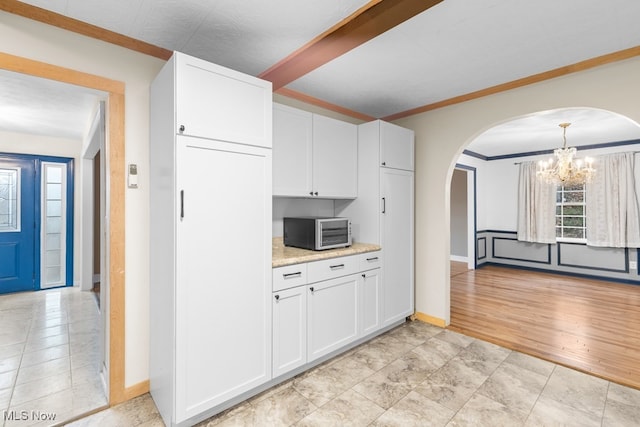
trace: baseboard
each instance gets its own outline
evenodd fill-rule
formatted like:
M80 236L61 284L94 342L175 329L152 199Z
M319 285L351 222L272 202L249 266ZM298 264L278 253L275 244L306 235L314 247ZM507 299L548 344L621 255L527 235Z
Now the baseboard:
M445 320L419 312L415 312L415 318L423 322L427 323L443 328L445 328L447 325Z
M129 400L149 392L150 388L150 380L146 380L141 382L125 388L124 393L124 401Z
M468 257L464 256L450 255L450 260L453 261L459 262L468 263Z

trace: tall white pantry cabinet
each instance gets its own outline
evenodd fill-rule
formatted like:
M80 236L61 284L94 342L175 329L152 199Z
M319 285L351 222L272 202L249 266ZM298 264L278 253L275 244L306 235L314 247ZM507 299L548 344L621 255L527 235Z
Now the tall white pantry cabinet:
M272 96L271 83L176 52L152 82L150 105L150 279L150 387L153 398L166 425L189 425L224 408L244 393L271 380L271 255L272 177L271 152L272 130Z
M382 326L388 326L413 314L415 310L414 295L414 131L380 120L358 125L358 198L352 201L335 201L336 215L350 217L352 221L352 234L355 241L381 244L383 256L382 269Z

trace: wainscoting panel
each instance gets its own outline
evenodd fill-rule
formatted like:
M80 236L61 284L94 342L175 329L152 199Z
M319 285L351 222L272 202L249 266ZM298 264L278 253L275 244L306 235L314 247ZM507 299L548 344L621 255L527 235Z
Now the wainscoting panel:
M513 260L547 264L551 264L551 254L550 245L537 243L523 242L514 238L500 237L493 237L493 258L498 259Z
M486 258L487 254L487 243L486 237L478 237L477 240L476 246L477 258L478 260L482 260Z
M604 248L588 246L582 244L558 243L558 266L574 267L610 272L629 273L629 251L624 248Z

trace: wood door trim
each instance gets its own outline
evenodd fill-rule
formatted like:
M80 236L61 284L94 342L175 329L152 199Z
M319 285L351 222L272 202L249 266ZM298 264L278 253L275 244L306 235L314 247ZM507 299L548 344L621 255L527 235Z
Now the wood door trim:
M441 2L443 0L372 0L355 12L260 74L259 77L272 82L274 91L283 87L295 80L368 41L419 14Z
M0 9L13 14L71 31L86 36L103 41L164 60L168 60L172 56L172 51L165 49L143 41L133 38L69 17L35 6L31 5L15 0L5 0L0 3Z
M0 69L21 73L108 92L108 136L107 141L109 188L108 198L109 204L109 245L107 249L110 261L109 270L109 344L109 404L114 405L134 396L133 392L142 394L147 391L137 385L131 392L125 388L125 313L124 309L125 299L125 185L124 181L125 171L124 157L125 153L124 128L124 83L102 77L84 73L69 69L0 52Z

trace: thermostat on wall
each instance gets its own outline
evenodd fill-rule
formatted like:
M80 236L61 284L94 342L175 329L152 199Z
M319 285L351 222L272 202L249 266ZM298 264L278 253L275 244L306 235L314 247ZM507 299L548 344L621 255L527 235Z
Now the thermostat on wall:
M138 172L137 165L135 164L129 164L128 167L128 187L131 188L138 188Z

